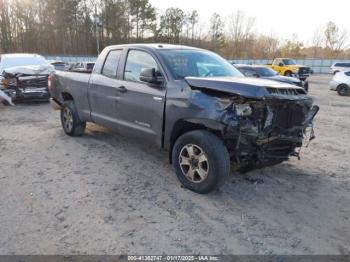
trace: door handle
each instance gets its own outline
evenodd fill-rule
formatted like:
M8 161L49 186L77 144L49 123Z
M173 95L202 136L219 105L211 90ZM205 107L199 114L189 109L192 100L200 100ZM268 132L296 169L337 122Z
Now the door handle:
M117 90L122 93L128 92L127 91L127 90L125 86L121 86L117 87Z

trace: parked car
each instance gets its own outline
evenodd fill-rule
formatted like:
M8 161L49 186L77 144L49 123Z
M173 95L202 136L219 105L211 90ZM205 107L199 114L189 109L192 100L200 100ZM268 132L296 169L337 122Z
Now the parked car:
M207 193L223 183L230 173L231 163L237 168L266 166L282 162L298 152L297 148L301 147L307 127L311 127L313 119L318 111L318 106L314 105L311 97L300 87L270 80L246 78L223 58L209 51L185 46L146 44L112 46L105 48L98 58L92 74L56 71L49 88L52 96L52 104L61 110L61 121L64 132L71 136L83 136L87 122L92 122L111 128L126 136L137 137L169 152L169 160L173 165L177 176L184 187L199 193Z
M333 76L333 78L330 82L330 90L332 90L337 91L339 95L343 96L347 96L350 95L350 70L345 70L347 71L343 71L339 72Z
M63 71L67 69L67 64L65 62L57 60L53 60L48 62L53 66L55 70L59 70Z
M335 74L342 71L347 70L349 70L350 68L350 63L342 62L336 62L338 63L334 63L330 68L330 72L331 74Z
M95 64L95 62L78 62L80 63L76 63L71 66L70 71L77 71L91 73Z
M294 76L298 78L303 81L305 81L307 77L309 77L312 72L311 68L303 65L298 65L295 61L295 60L288 58L275 58L272 63L267 65L281 75L286 76Z
M282 76L270 68L266 66L260 65L234 65L238 70L246 76L249 77L255 77L265 79L273 80L298 86L303 87L307 92L308 90L308 84L307 80L304 82L297 78L293 77Z
M41 100L49 101L48 84L48 78L54 69L52 65L50 65L44 57L36 54L5 54L0 56L0 73L1 71L0 87L8 96L12 98L12 101L31 100Z

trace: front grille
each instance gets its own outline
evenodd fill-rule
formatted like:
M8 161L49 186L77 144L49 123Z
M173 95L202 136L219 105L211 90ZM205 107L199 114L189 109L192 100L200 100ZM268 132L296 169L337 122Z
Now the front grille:
M18 87L21 88L25 89L28 88L47 88L48 84L48 76L41 76L37 78L31 78L33 79L28 78L24 78L24 79L19 78L18 83Z
M275 130L278 131L283 130L302 125L305 119L305 114L303 108L300 104L292 103L284 103L284 104L272 106L273 118L273 125Z
M298 71L298 74L310 74L311 70L309 67L300 67Z
M301 89L293 88L267 88L267 92L268 90L269 94L276 95L306 95L305 90Z
M21 76L16 78L12 77L13 78L8 78L9 82L8 88L11 89L15 89L20 88L24 90L25 89L30 88L28 89L43 88L47 88L48 86L48 76L46 75L42 75L38 76Z

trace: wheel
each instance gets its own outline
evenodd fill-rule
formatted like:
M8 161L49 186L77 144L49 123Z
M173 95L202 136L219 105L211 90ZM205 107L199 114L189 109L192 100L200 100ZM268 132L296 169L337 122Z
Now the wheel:
M175 143L172 153L172 160L177 177L184 187L189 189L194 192L204 194L212 191L223 183L230 173L230 160L228 151L223 142L215 135L207 131L201 130L194 130L196 131L191 131L179 137Z
M286 71L285 74L285 76L291 77L292 76L292 72L290 71Z
M10 104L7 100L3 100L1 101L4 106L10 106Z
M72 136L79 136L83 135L84 132L86 127L86 122L81 121L78 115L75 105L73 101L67 101L63 103L61 110L61 123L64 130L67 135Z
M342 84L338 86L337 91L340 96L346 96L350 95L350 89L347 85L343 84Z

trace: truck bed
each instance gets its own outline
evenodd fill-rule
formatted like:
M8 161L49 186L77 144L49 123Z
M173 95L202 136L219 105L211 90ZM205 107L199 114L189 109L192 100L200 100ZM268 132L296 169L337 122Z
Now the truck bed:
M57 103L62 104L64 101L63 97L66 90L68 95L69 94L74 97L80 97L74 102L77 108L79 113L84 114L80 116L82 119L86 119L86 117L90 118L90 114L88 96L89 82L91 74L80 72L60 71L56 71L54 79L55 79L54 88L51 95Z

